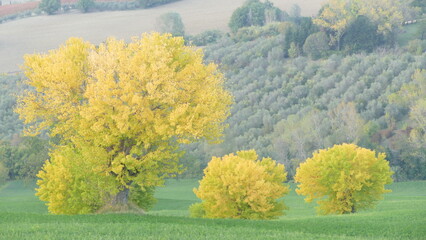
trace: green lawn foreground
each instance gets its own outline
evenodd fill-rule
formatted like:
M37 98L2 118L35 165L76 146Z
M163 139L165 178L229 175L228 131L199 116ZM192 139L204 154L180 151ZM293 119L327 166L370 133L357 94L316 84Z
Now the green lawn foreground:
M34 196L34 184L26 185L19 181L11 182L0 188L0 239L156 239L268 239L425 239L426 233L426 181L395 183L389 187L394 191L387 195L375 209L354 214L337 216L316 216L312 204L304 203L302 198L294 193L295 186L291 184L292 192L284 198L289 209L287 215L277 220L267 221L193 219L188 217L188 206L198 200L191 190L199 184L196 180L169 180L165 187L159 188L156 195L159 200L156 206L147 215L123 214L86 215L73 216L53 215L48 214L45 205Z

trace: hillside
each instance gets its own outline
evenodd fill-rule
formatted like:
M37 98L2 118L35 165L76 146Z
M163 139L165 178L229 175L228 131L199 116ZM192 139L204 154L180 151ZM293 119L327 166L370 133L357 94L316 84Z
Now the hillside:
M23 62L22 58L24 54L46 51L57 47L70 37L81 37L95 44L99 43L112 36L121 39L129 39L133 36L138 36L142 33L155 30L155 21L157 17L166 12L176 12L181 15L187 34L196 34L206 30L217 29L228 32L228 24L230 16L235 9L241 6L244 0L229 1L225 0L182 0L173 3L149 9L129 11L101 12L83 14L78 12L49 16L38 16L0 24L0 72L10 72L19 70L19 66ZM316 14L324 0L311 0L307 1L293 0L287 1L271 0L274 4L284 10L289 9L292 4L297 3L302 7L302 14L310 16Z
M319 30L309 18L288 18L293 22L273 23L263 27L252 26L224 36L218 42L204 47L206 62L216 62L226 77L226 87L233 93L235 103L228 121L229 127L224 133L222 145L210 145L201 142L184 147L187 153L182 162L188 169L185 177L199 177L211 156L220 156L240 150L254 149L262 156L268 156L285 164L291 180L297 167L316 150L343 143L354 143L367 148L386 153L397 181L426 179L426 138L423 129L421 107L417 114L421 117L420 121L412 119L410 112L417 99L413 98L413 93L422 99L425 93L415 91L407 94L399 90L421 88L426 80L426 71L413 78L416 71L425 69L426 55L422 49L414 51L410 48L397 48L384 44L371 53L351 54L331 48L325 52L322 59L312 60L295 48L295 54L290 54L291 46L297 38L301 46L308 35ZM219 26L221 22L197 21L197 14L209 16L210 11L215 17L224 4L215 7L193 0L185 0L153 9L123 12L80 14L74 13L62 15L31 18L0 25L0 27L22 26L25 21L33 24L26 26L27 31L37 30L33 41L35 45L47 47L66 35L82 36L96 43L111 35L121 38L130 37L134 24L121 26L132 17L149 16L152 22L156 14L179 9L185 23L198 23L198 31L195 25L187 24L187 33L196 33L209 24ZM13 148L22 126L13 112L14 96L22 86L20 76L0 76L0 83L4 86L0 102L0 139L5 140L5 149ZM26 47L31 46L28 42L14 39L15 46L0 49L0 51L11 51L21 44ZM94 18L84 28L77 24L88 17ZM3 67L13 63L20 54L14 53ZM15 33L11 30L10 39L19 36L17 27ZM148 21L143 24L148 29L154 25ZM44 19L46 24L35 24L39 19ZM101 23L115 25L99 27ZM190 8L184 8L188 3L193 3ZM57 18L57 23L46 23ZM228 5L229 15L233 6ZM142 26L138 31L145 31ZM50 40L45 42L45 35Z
M183 161L189 169L186 176L199 176L208 161L214 156L219 156L240 150L255 149L261 156L268 156L285 164L291 178L296 167L316 150L345 142L354 142L361 146L382 152L386 152L397 180L418 179L426 179L426 170L423 150L410 143L409 132L412 123L407 120L409 108L390 102L390 96L399 91L404 84L411 82L413 73L418 69L424 69L426 65L426 54L416 55L399 50L379 50L370 54L360 54L345 56L333 55L327 59L311 60L305 57L290 59L283 57L284 38L280 35L263 37L248 42L236 42L226 37L217 44L205 47L206 61L216 62L227 77L226 87L233 93L235 103L232 108L231 115L227 121L229 128L225 131L222 144L212 145L198 143L186 147L187 154ZM13 96L20 87L20 76L1 76L0 82L3 87L0 108L2 115L0 119L0 139L8 140L20 132L22 125L12 111L14 100Z
M224 142L218 146L199 145L190 147L190 158L202 159L206 162L213 156L218 156L245 149L254 149L264 156L270 156L286 165L292 175L300 162L305 160L315 150L346 142L351 142L386 153L396 174L397 179L416 178L422 179L426 177L423 165L422 150L404 149L409 137L406 119L408 115L408 108L389 103L389 96L399 91L404 84L412 81L412 76L416 69L425 69L426 54L417 56L400 50L379 50L370 54L360 54L345 56L333 55L327 59L314 61L304 57L289 59L283 58L283 48L285 40L281 34L273 37L261 38L252 41L236 43L230 39L225 39L220 43L205 49L207 60L218 63L226 74L228 88L234 95L235 101L230 118L228 119L229 127L225 132ZM414 156L409 157L406 151L414 151L419 154L414 162L410 162ZM380 136L386 131L390 132L386 137Z

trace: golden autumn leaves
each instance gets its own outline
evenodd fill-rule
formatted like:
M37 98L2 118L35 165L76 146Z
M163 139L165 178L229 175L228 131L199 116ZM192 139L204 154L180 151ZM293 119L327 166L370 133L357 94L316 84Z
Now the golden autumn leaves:
M296 192L301 195L305 195L307 203L319 198L318 205L319 203L318 212L321 214L331 214L335 213L340 214L354 212L374 206L374 203L382 197L382 194L391 191L385 189L383 185L392 183L391 175L393 174L389 166L389 162L385 160L385 153L380 153L376 156L376 152L350 144L337 145L327 150L320 150L313 154L313 158L308 158L305 162L300 165L295 176L295 182L300 183Z
M200 182L200 187L193 192L203 201L191 206L190 210L192 217L219 218L266 219L279 217L284 214L286 207L280 199L289 192L289 187L284 184L286 177L284 165L278 164L270 158L264 158L259 161L255 151L242 151L219 158L213 158L204 171L205 176ZM351 213L374 206L375 201L381 199L382 194L391 191L385 189L383 185L392 183L390 167L382 153L377 156L375 152L352 144L341 144L325 150L320 150L300 165L295 176L295 182L299 184L296 193L307 196L305 201L310 202L318 198L318 214L338 214Z
M27 134L47 133L58 140L39 175L37 194L41 200L46 201L50 212L57 214L82 214L95 212L107 204L117 202L119 196L124 203L132 198L132 191L139 195L146 190L162 184L165 178L172 176L181 171L178 161L180 156L179 145L205 139L213 142L218 140L226 126L223 122L228 117L232 96L223 88L223 77L214 64L203 64L203 55L201 51L184 45L183 39L155 33L133 39L129 44L112 38L97 46L72 37L64 46L43 55L26 55L24 70L32 89L20 97L17 111L28 126ZM279 217L287 207L279 199L289 192L284 165L278 164L270 158L259 160L255 151L243 151L221 158L213 158L205 171L205 176L195 194L204 201L191 207L192 214L199 217L222 218L267 219ZM391 173L383 155L375 156L375 152L352 145L341 145L317 153L300 166L295 178L300 184L299 193L308 196L307 201L320 197L320 213L346 213L369 207L385 192L384 185L391 182Z
M129 43L111 38L97 47L78 38L70 38L65 45L46 54L37 54L25 56L24 70L28 80L27 84L34 88L19 98L19 105L16 111L28 126L26 130L28 134L38 134L44 130L52 137L57 137L60 141L50 154L51 158L39 174L37 194L43 200L48 202L49 210L54 213L76 214L93 212L119 194L126 197L132 188L149 188L163 184L163 179L181 171L178 160L181 153L178 148L180 143L188 143L202 139L217 141L226 125L222 123L228 116L232 97L223 87L223 77L214 64L204 64L202 52L191 47L185 46L183 38L175 38L168 34L162 35L155 33L144 35L140 38L135 38Z
M204 171L205 176L200 182L199 189L194 189L195 195L204 201L191 206L191 215L195 217L218 218L262 219L268 219L280 216L286 208L283 202L277 200L289 192L289 188L283 184L287 179L287 174L282 164L278 164L270 158L264 158L258 161L258 156L254 150L242 151L219 158L213 157Z

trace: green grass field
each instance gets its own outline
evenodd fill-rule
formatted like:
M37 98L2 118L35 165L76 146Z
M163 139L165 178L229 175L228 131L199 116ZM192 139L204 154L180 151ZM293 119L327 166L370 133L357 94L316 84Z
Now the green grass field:
M312 205L304 203L302 198L293 191L285 198L286 203L290 208L285 216L277 220L267 221L190 219L188 215L188 206L197 200L192 192L192 188L197 186L197 180L172 180L167 182L166 186L158 189L156 195L159 201L152 211L148 215L120 214L88 215L71 216L49 215L46 206L34 196L34 185L26 185L21 182L11 182L0 188L0 239L156 239L246 239L401 239L426 239L426 181L414 182L396 183L390 186L393 192L386 195L385 199L374 209L349 215L333 216L316 216Z

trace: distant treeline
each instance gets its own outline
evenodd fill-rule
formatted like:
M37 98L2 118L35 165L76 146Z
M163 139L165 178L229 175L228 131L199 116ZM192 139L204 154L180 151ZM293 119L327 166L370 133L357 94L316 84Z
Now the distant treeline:
M140 3L142 8L147 8L154 7L156 6L165 4L173 2L179 1L181 0L138 0Z
M39 1L29 2L24 3L5 5L0 5L0 23L19 18L28 17L34 15L39 15L43 11L49 14L53 14L61 9L65 12L75 8L80 8L83 12L94 11L119 10L128 10L140 8L149 8L173 2L179 1L181 0L43 0Z

